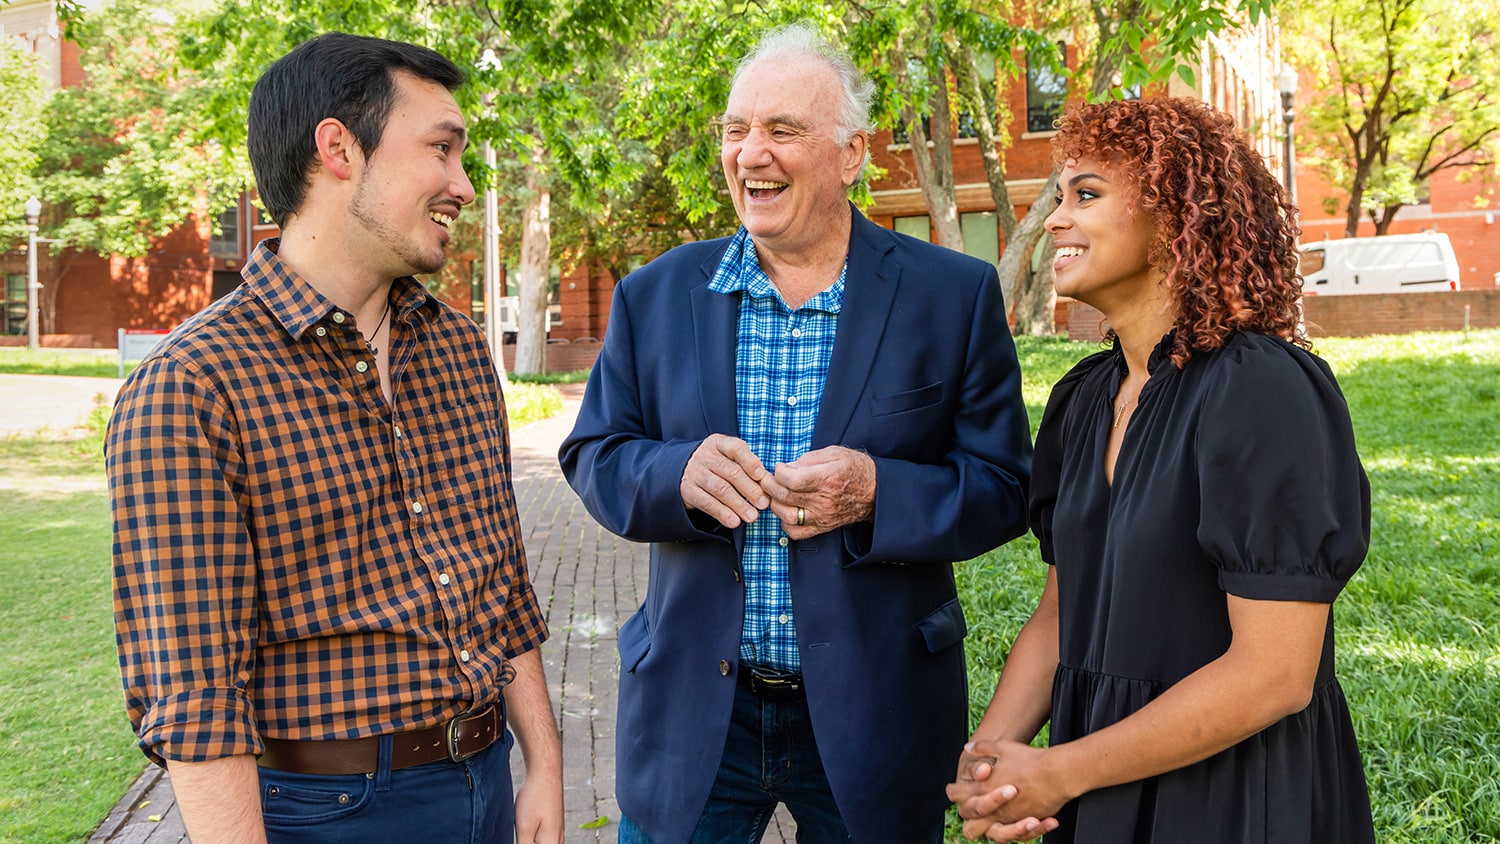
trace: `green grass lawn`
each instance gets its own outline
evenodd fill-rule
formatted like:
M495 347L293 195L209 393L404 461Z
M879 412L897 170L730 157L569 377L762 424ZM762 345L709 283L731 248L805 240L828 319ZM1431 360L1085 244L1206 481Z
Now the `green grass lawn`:
M0 842L59 842L84 840L143 768L125 717L114 648L110 591L110 534L99 436L83 440L44 438L0 438L0 551L0 763Z
M45 348L32 351L22 347L0 347L0 374L37 374L102 377L119 377L118 354L112 349L57 349ZM138 364L131 362L125 367L127 375Z
M1500 842L1500 544L1500 330L1481 332L1322 340L1317 349L1336 369L1349 401L1373 494L1374 532L1370 557L1336 605L1341 675L1365 758L1381 842ZM0 843L80 841L102 819L144 765L123 716L110 624L108 519L97 433L89 440L0 438L0 537L0 709ZM1034 604L1045 571L1029 536L959 568L960 586L971 628L968 647L975 718L986 703L1008 645ZM1025 396L1034 427L1052 383L1094 345L1022 339ZM530 418L528 389L556 392L543 386L516 384L508 395L513 425Z
M1335 605L1340 679L1350 704L1367 771L1379 840L1385 844L1500 842L1500 330L1320 340L1314 347L1334 368L1349 403L1362 458L1372 486L1372 543L1367 561ZM1005 654L1040 593L1045 570L1029 535L959 568L960 588L971 630L968 640L972 716L976 722L987 704ZM1051 384L1095 345L1021 339L1025 397L1035 429Z

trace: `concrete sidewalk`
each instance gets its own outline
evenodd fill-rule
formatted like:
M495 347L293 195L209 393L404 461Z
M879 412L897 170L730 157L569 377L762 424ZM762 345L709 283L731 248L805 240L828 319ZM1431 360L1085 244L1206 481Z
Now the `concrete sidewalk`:
M559 415L512 432L515 483L523 535L534 586L547 618L551 635L541 651L563 739L566 842L614 842L620 813L614 798L614 731L618 662L615 636L619 626L643 601L647 582L646 548L618 538L597 526L562 477L556 459L558 446L572 427L582 393L581 385L562 385L566 405ZM168 780L162 770L150 765L90 838L89 844L176 844L187 841ZM786 844L795 840L794 826L782 808L762 841ZM11 391L0 381L0 405ZM518 783L523 773L517 752L515 764ZM603 818L599 828L583 828Z
M111 405L122 383L123 379L48 375L22 375L0 374L0 436L11 434L27 434L43 431L63 432L84 423L100 396L105 407Z

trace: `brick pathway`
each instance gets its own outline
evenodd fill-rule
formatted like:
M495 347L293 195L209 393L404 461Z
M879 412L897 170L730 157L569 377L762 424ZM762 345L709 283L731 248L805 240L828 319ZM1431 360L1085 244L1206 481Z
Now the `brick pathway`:
M567 842L615 842L619 811L614 799L614 735L617 674L616 630L641 603L647 583L646 548L620 539L597 526L562 478L556 461L557 448L572 426L583 385L564 385L565 410L555 417L513 432L514 475L525 543L535 589L545 612L552 635L541 651L563 740ZM166 774L150 765L89 840L89 844L177 844L187 841ZM794 826L783 810L778 812L763 841L784 844L794 841ZM582 827L601 817L609 821L597 830ZM524 774L517 752L515 764L518 782Z

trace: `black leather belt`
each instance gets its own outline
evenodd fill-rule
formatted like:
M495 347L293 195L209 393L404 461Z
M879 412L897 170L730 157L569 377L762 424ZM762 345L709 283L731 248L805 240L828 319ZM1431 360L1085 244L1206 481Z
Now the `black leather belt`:
M806 698L802 674L763 666L741 665L739 675L739 683L748 688L756 698L767 702L780 703L801 701Z

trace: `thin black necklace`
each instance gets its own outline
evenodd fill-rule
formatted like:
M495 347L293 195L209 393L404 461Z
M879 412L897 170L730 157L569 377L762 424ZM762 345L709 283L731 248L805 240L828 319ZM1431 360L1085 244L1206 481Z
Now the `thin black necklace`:
M386 304L380 320L376 325L374 330L369 337L362 337L367 348L371 355L378 357L379 350L374 344L374 339L378 334L389 315L391 308L391 304L388 297Z

